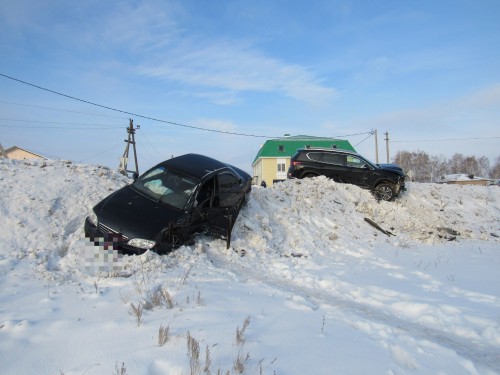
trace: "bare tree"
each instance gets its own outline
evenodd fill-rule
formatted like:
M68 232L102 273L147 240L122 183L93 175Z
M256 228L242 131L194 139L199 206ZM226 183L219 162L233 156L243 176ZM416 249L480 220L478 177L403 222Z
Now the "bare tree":
M441 155L439 156L432 156L430 157L431 169L431 182L439 182L447 173L447 161L445 157L446 156Z
M478 174L476 175L483 177L489 177L490 173L490 162L488 158L484 156L483 156L478 159Z
M419 182L439 182L445 174L466 174L470 176L474 176L496 178L500 178L500 157L497 158L494 166L490 169L490 163L488 158L483 156L478 159L474 156L465 156L459 153L454 154L448 161L443 155L439 156L430 156L424 152L419 150L415 152L399 151L395 156L393 161L402 167L412 181Z
M448 168L447 172L450 174L455 174L464 173L463 168L464 161L464 157L462 154L456 153L450 158L450 159L448 163Z
M500 179L500 156L496 158L494 166L491 169L489 175L490 178L499 179Z

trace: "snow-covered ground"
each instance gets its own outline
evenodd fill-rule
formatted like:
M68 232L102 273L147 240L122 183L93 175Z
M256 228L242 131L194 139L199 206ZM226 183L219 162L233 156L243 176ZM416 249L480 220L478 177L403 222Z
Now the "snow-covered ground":
M92 246L83 239L83 222L89 208L111 192L129 182L121 175L103 167L46 161L12 161L0 159L0 374L132 374L339 374L500 374L500 188L492 187L410 184L406 193L393 203L377 202L370 193L354 186L338 184L323 178L284 182L274 189L254 188L234 227L232 246L227 251L225 241L204 237L164 257L149 252L141 256L119 257ZM394 235L387 235L371 226L364 218L369 218Z

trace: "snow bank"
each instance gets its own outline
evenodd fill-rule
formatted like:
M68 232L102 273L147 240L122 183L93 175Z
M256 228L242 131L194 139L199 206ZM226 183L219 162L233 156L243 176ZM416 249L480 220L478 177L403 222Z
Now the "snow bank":
M181 374L211 372L282 374L386 373L500 374L500 277L497 271L500 264L500 188L409 183L408 191L394 202L377 202L369 191L321 178L283 182L272 189L254 188L234 227L232 246L226 250L224 241L200 236L194 246L184 246L166 257L151 253L130 257L107 256L83 240L83 221L93 204L131 180L108 168L51 161L13 161L0 159L0 228L0 356L4 374L32 373L97 374L119 373L122 368L129 374ZM189 336L200 345L199 368L186 346ZM158 343L159 327L169 327L169 338L163 346ZM369 224L366 217L394 235L386 235ZM248 317L248 327L238 336Z

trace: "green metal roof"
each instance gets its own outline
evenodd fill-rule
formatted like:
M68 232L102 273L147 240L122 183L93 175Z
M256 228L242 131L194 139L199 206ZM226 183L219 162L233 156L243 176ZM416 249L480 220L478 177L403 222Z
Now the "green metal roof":
M331 148L334 145L340 149L355 151L349 141L332 138L307 136L291 136L282 138L267 140L260 149L251 165L253 165L259 158L272 157L270 158L290 157L300 148L304 148L308 146L313 147Z

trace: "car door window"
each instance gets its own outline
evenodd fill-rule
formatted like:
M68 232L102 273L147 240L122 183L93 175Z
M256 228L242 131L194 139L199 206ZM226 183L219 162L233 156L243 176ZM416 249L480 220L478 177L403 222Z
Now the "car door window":
M307 158L313 161L323 162L323 153L321 152L310 152L307 154Z
M222 192L231 190L232 188L238 184L238 178L229 172L223 172L225 173L221 173L218 177L219 187L221 191Z
M348 156L347 159L347 164L349 167L360 168L365 168L367 164L363 159L356 157L352 156Z
M218 202L219 206L227 208L233 206L238 198L238 194L237 193L239 185L239 178L230 172L222 172L217 176L218 184L218 198L219 198Z
M215 190L215 178L212 178L204 183L201 187L198 193L196 198L195 205L201 207L210 207L212 206L214 202Z
M323 162L330 164L344 166L346 165L346 159L345 155L336 154L332 153L325 153L323 158Z

